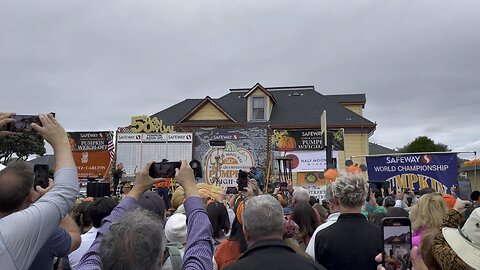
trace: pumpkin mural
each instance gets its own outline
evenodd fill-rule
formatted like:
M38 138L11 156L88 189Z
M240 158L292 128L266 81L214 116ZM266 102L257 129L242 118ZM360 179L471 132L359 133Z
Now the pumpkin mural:
M280 150L283 151L291 151L295 149L296 147L296 142L294 138L292 137L287 137L289 136L285 137L284 137L279 140L277 145Z

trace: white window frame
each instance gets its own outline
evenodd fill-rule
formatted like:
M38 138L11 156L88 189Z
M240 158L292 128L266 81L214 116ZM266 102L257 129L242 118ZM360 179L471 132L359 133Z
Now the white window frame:
M254 122L257 121L266 121L266 97L262 96L252 96L251 103L250 120ZM255 102L254 103L254 99L262 99L263 103L263 117L260 119L255 119L254 116L254 110L256 109L254 106ZM261 108L257 108L258 109L260 109Z

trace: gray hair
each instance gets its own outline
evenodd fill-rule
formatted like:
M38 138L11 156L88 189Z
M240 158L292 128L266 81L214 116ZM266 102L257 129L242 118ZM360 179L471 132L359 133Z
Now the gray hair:
M259 238L277 233L283 234L284 228L284 220L283 211L281 206L277 199L270 195L261 195L250 198L246 201L242 215L243 225L248 232L249 236L254 240Z
M165 243L162 225L158 218L149 211L138 208L123 215L117 222L112 224L102 240L100 246L100 255L103 270L118 269L131 269L146 270L155 269L165 248Z
M328 184L326 187L325 194L325 200L329 202L333 200L334 198L333 189L332 184Z
M341 173L336 179L333 183L333 192L335 197L338 198L340 204L345 207L357 207L362 206L365 202L367 197L368 189L368 183L366 179L362 174L358 173L353 174L349 173Z
M310 195L308 191L305 188L301 187L303 188L298 188L294 190L292 200L293 202L294 200L295 204L301 202L309 202Z

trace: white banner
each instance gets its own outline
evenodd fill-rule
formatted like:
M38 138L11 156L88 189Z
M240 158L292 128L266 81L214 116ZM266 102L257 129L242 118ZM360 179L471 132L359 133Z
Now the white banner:
M327 169L326 165L326 151L294 151L290 152L286 152L286 156L292 158L292 172L313 171L322 171ZM333 151L332 156L338 160L338 151ZM283 153L284 152L278 152Z
M142 134L140 133L116 133L118 134L117 138L117 142L140 142L142 139Z

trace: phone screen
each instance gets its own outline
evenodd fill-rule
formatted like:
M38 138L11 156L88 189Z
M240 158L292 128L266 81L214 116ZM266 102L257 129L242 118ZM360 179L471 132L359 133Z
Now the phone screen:
M286 182L281 182L279 183L280 191L283 192L288 190L288 183Z
M35 124L41 125L40 119L39 119L38 115L14 115L13 117L15 120L15 122L10 123L6 126L9 131L16 132L35 132L31 125L33 123L37 123Z
M46 164L37 164L35 165L34 166L34 178L35 176L34 183L34 188L38 185L44 188L48 187L48 183L49 181L48 177L49 173L49 166Z
M383 253L384 265L386 270L405 270L410 269L410 251L412 247L411 238L411 231L410 220L407 218L386 218L382 220L383 244Z
M180 168L181 164L180 162L162 162L158 163L153 163L150 168L149 171L149 175L153 178L174 178L176 173L175 168Z
M15 122L9 123L7 125L7 130L13 132L30 132L35 133L36 131L32 128L31 124L34 123L40 126L42 126L42 124L40 120L38 115L15 115L11 118L15 119ZM55 117L55 113L52 112L51 114Z

